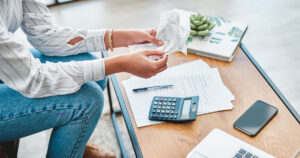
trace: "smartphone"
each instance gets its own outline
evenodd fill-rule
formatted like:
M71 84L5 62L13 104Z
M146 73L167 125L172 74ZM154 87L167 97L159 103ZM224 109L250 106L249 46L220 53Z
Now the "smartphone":
M252 137L256 135L278 112L278 110L277 108L262 101L258 100L245 112L237 119L233 125L235 128L243 132Z

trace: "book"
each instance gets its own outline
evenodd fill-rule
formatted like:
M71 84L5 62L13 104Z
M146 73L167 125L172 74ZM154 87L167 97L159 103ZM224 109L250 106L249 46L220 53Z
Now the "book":
M215 23L215 28L210 31L209 31L208 35L204 36L205 37L197 36L189 36L187 43L188 52L207 57L226 61L231 61L248 27L247 24L245 24L233 21L227 20L221 17L208 17L211 22Z

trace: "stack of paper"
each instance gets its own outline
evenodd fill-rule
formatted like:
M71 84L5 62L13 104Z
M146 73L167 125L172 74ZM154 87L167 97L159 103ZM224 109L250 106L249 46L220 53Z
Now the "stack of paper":
M140 127L159 123L163 123L156 121L152 121L148 119L148 116L152 100L154 96L165 96L180 97L199 96L198 112L196 113L199 115L219 111L225 110L229 110L233 108L231 101L234 100L234 96L223 83L220 77L218 70L215 68L211 68L205 63L201 60L197 60L192 62L184 64L170 68L163 72L149 79L144 79L136 77L131 78L122 82L127 94L134 117L136 121L138 127ZM142 92L133 92L133 89L136 88L146 87L158 85L168 85L170 84L174 85L173 87L169 88L150 90Z

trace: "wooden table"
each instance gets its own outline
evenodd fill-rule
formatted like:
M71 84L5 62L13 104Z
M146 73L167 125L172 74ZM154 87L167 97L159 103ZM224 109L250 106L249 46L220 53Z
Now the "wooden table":
M198 56L190 54L186 56L180 53L175 53L169 56L168 66L170 67L191 61L201 59L212 67L217 67L224 83L230 90L237 100L233 101L234 108L230 111L217 112L198 116L196 121L178 124L174 123L166 123L144 127L137 128L130 105L121 81L129 78L131 75L127 73L121 73L111 76L111 77L121 108L137 157L162 158L180 158L184 157L211 131L216 127L226 132L275 156L284 158L289 157L300 147L300 125L290 112L283 102L285 98L281 94L277 94L273 89L278 90L247 51L245 47L241 44L232 62L226 62ZM233 128L234 121L257 100L262 100L278 108L278 113L268 125L255 137L250 137ZM126 49L121 51L112 53L113 55L126 52Z

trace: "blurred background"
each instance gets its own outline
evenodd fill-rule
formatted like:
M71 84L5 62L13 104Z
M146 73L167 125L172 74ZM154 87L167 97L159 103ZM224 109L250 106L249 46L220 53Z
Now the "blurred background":
M176 8L197 12L205 15L216 16L221 16L227 19L249 24L248 30L242 42L262 67L288 100L298 112L300 115L300 38L300 0L261 0L257 1L249 0L170 0L80 0L72 2L67 2L71 0L45 0L44 2L48 4L52 15L53 22L60 26L71 27L86 29L112 28L117 29L148 28L155 28L159 24L160 11ZM120 152L118 147L109 113L107 98L106 100L106 107L97 127L91 139L92 142L102 145L114 151L119 155ZM19 158L45 157L48 140L51 130L21 139L19 154ZM117 118L121 125L121 130L130 157L134 157L134 155L122 117ZM29 47L31 47L22 31L18 29L17 36ZM116 99L114 99L114 106L118 107Z

